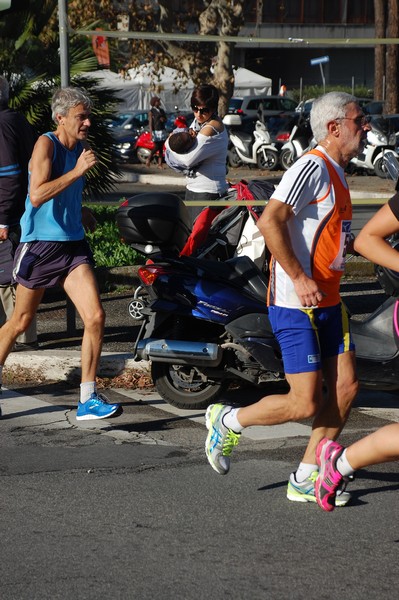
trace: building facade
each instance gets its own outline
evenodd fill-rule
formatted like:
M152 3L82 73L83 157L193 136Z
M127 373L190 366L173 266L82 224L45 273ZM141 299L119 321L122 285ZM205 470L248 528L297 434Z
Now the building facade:
M287 89L297 89L307 85L321 85L323 81L327 85L364 86L372 90L374 86L374 46L352 45L343 47L323 44L311 46L297 40L306 39L349 39L353 42L360 38L373 38L375 33L373 0L248 0L245 7L245 25L240 32L240 36L266 39L296 40L289 44L268 43L264 40L258 44L237 43L235 61L238 66L243 66L260 74L271 78L273 82L273 93L278 93L281 84L287 85ZM329 57L320 69L320 64L312 64L312 60L323 57Z

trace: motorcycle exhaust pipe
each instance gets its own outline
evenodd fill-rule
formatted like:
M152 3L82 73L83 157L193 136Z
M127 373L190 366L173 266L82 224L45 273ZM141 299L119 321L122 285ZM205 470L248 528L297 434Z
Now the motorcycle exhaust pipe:
M215 367L220 364L222 356L222 350L218 345L213 343L183 341L179 340L147 339L139 341L136 351L137 356L144 360L151 360L155 362L165 362L184 365L206 366Z

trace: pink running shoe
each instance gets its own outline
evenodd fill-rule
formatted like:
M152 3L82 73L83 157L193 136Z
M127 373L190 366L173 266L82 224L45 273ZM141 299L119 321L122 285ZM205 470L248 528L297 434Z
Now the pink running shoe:
M318 505L324 510L329 512L334 510L336 494L343 479L343 477L336 468L336 461L344 450L344 447L334 441L324 438L319 443L316 450L316 460L319 467L319 473L315 483L315 494Z

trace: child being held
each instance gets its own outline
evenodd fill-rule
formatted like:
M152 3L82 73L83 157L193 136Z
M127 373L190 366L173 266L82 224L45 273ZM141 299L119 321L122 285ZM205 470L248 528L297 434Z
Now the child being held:
M168 140L170 149L178 154L182 154L187 152L192 149L197 140L196 133L192 128L184 130L174 132L169 136Z
M165 145L165 162L173 169L183 173L187 176L194 176L194 172L193 169L183 166L175 162L169 150L178 154L183 154L188 152L193 149L197 142L196 132L192 128L188 129L176 130L169 136Z

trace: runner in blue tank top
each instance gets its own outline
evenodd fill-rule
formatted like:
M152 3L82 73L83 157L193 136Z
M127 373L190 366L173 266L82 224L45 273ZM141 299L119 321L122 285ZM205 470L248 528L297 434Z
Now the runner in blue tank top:
M13 276L17 283L16 306L12 317L0 330L0 393L1 389L1 374L4 363L18 335L25 331L34 317L46 289L60 284L71 299L84 323L81 359L81 386L76 418L80 420L102 419L120 412L119 404L110 404L104 395L97 393L96 384L96 375L101 353L105 318L93 269L93 257L85 237L85 227L91 230L95 229L95 221L89 210L82 207L82 195L85 174L97 164L95 153L88 147L87 140L90 123L91 100L84 91L77 88L63 88L55 92L52 99L52 116L57 126L55 131L40 136L34 148L30 163L28 196L21 222L21 242L16 251Z

